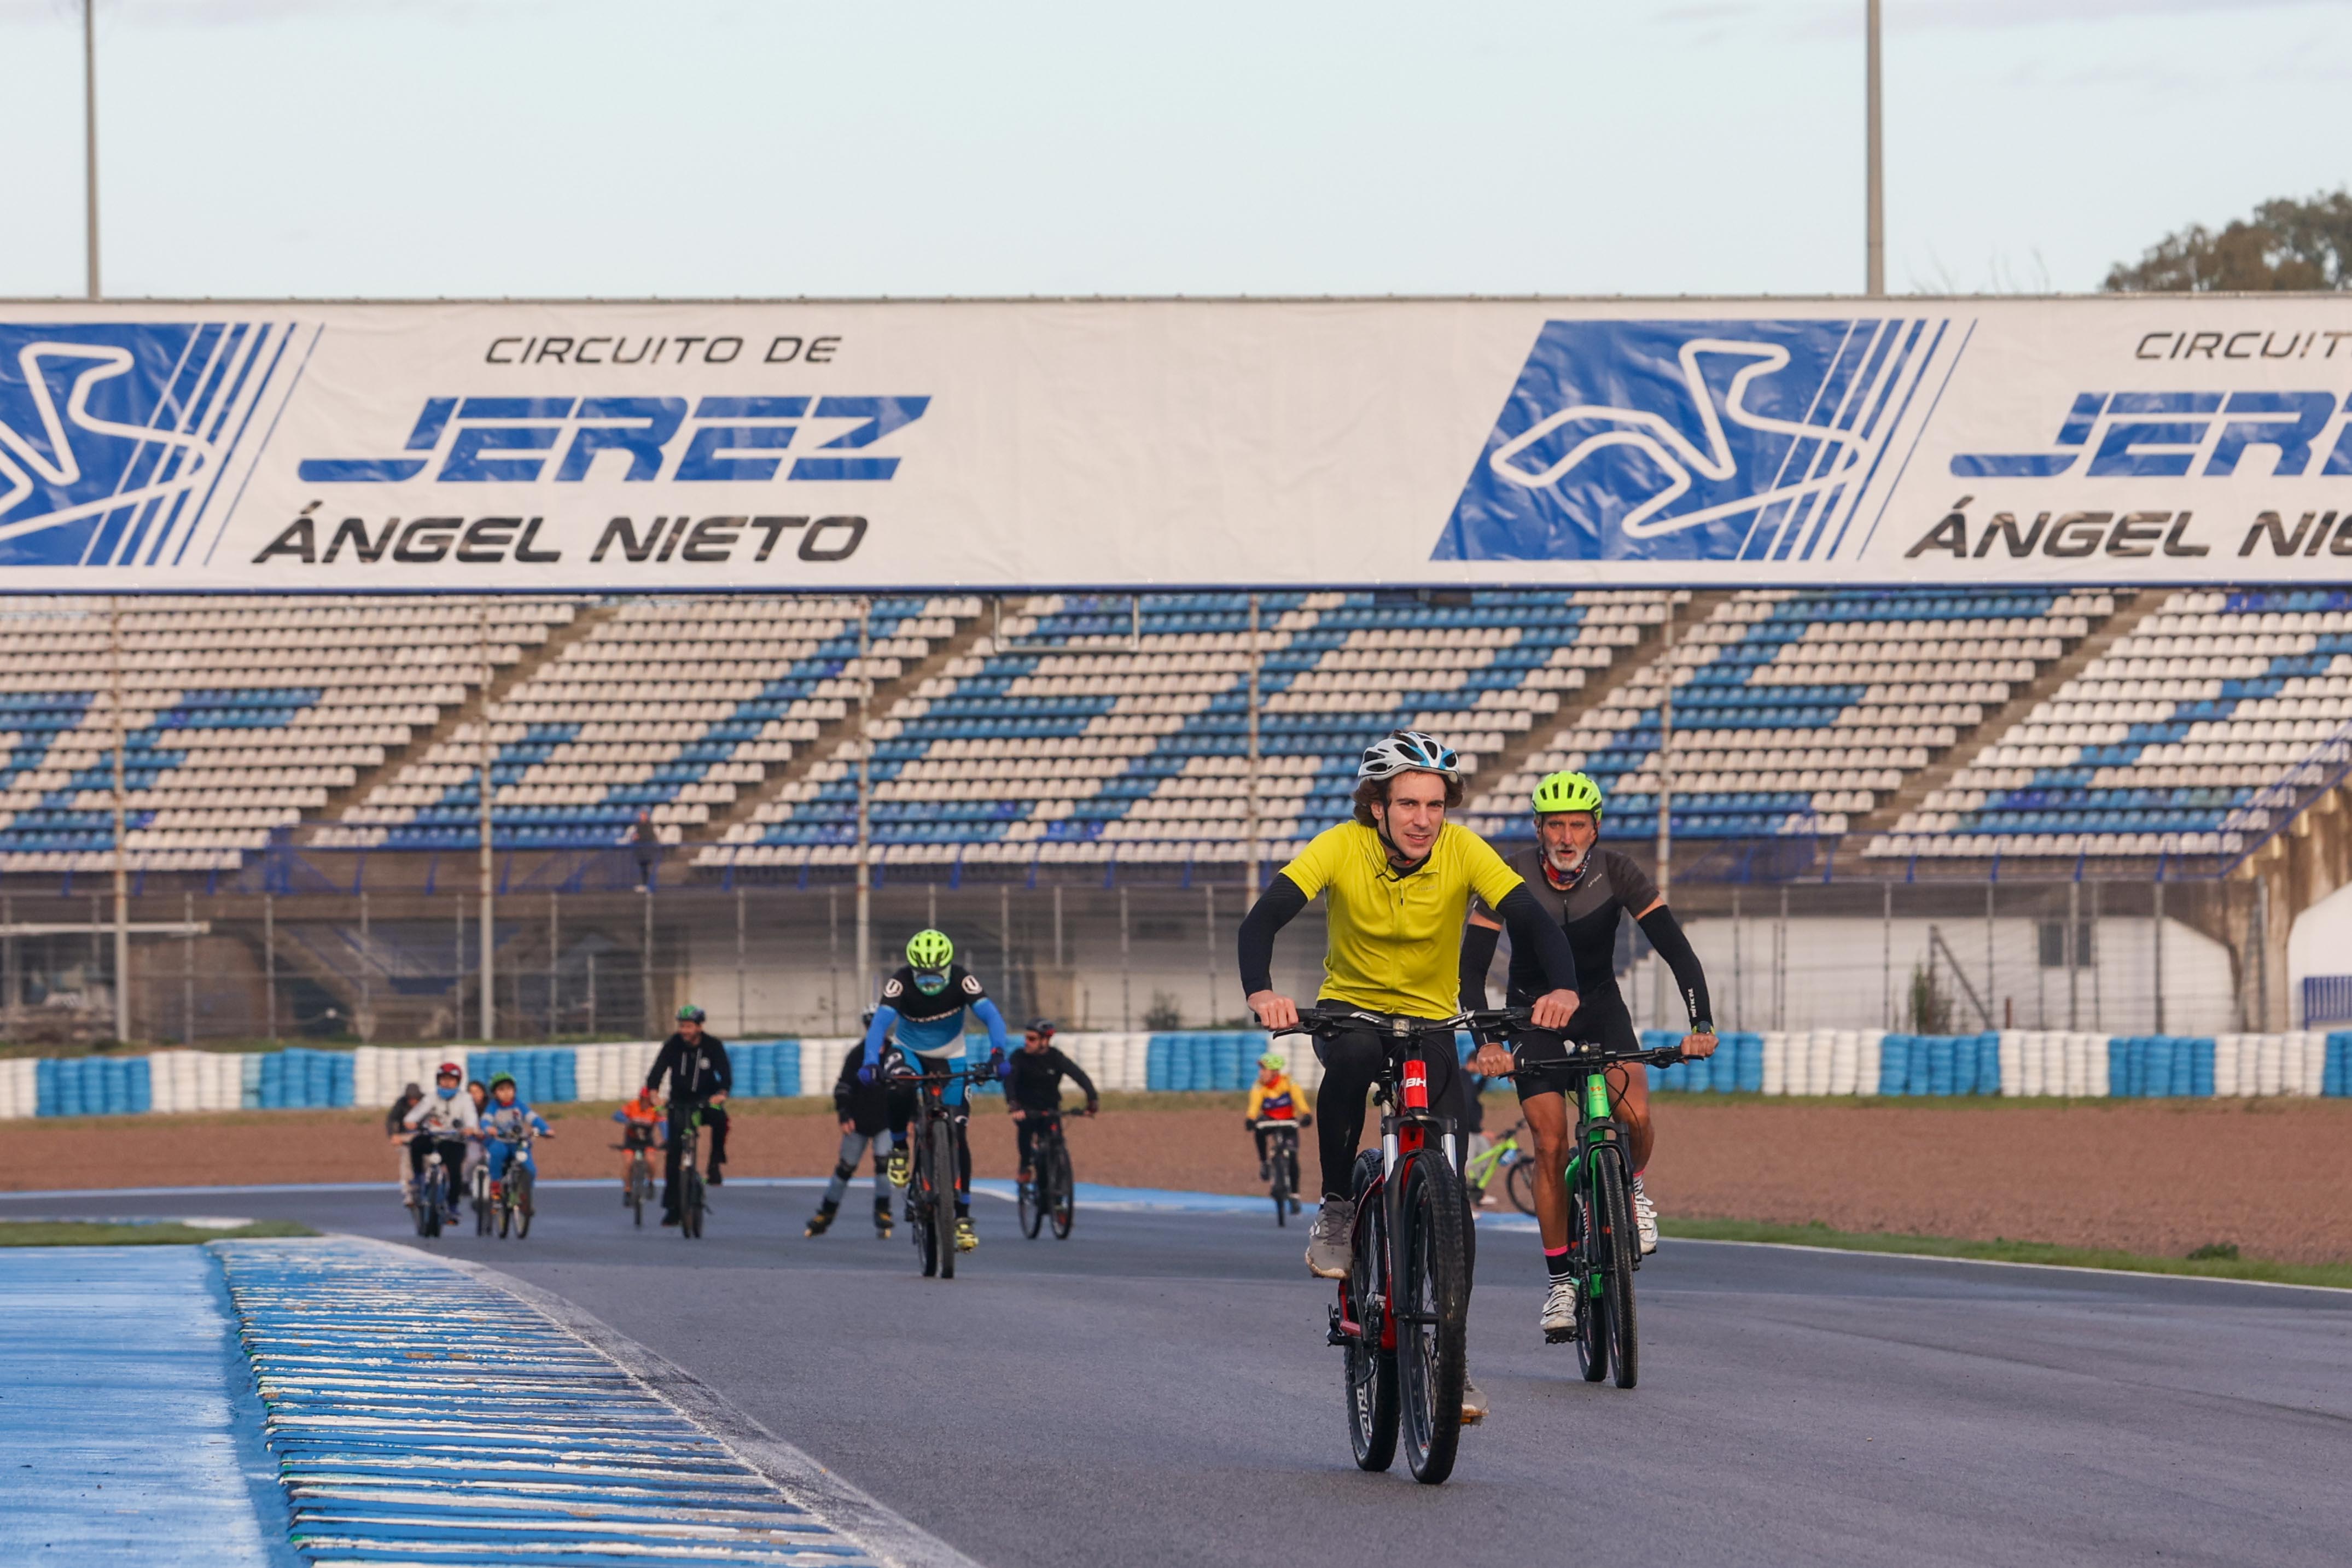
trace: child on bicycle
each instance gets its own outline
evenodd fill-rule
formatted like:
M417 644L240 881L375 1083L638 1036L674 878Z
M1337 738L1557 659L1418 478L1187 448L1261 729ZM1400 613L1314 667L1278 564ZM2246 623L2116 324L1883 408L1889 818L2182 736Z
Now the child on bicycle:
M1260 1126L1260 1122L1294 1122L1299 1128L1312 1125L1313 1116L1305 1111L1305 1098L1286 1073L1286 1059L1279 1053L1269 1052L1258 1058L1259 1075L1250 1087L1245 1105L1244 1124L1254 1137L1260 1162L1260 1180L1271 1179L1269 1140L1276 1129Z
M499 1071L489 1082L489 1104L482 1118L482 1133L490 1177L493 1202L499 1197L501 1184L508 1166L519 1154L523 1164L536 1180L535 1158L520 1143L526 1130L549 1138L555 1135L551 1126L518 1096L517 1082L508 1073Z
M623 1125L623 1163L621 1174L625 1206L628 1199L631 1169L637 1152L662 1148L666 1143L667 1124L661 1101L652 1091L642 1087L613 1114L612 1120Z

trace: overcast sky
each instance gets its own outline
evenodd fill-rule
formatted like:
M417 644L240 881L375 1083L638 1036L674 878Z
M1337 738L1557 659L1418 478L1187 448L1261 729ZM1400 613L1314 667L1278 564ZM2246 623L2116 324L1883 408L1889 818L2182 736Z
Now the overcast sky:
M1789 294L1854 291L1863 286L1863 0L1607 0L1193 4L641 0L98 0L105 287L110 296L851 296L1087 294ZM2082 290L2169 229L2352 180L2352 0L1887 0L1888 285L1896 290ZM0 296L79 295L83 283L79 0L1 0Z

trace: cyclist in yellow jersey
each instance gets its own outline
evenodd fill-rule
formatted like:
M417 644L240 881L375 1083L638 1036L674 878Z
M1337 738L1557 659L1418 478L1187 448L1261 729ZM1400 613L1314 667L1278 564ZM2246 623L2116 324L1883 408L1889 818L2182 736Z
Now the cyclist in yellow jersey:
M1456 753L1427 735L1401 729L1367 748L1360 767L1352 821L1324 831L1276 875L1243 922L1239 939L1241 972L1249 1005L1265 1028L1276 1030L1297 1022L1297 1003L1272 987L1274 936L1319 893L1327 897L1328 934L1321 1003L1439 1021L1457 1015L1463 925L1474 894L1507 925L1516 944L1537 956L1550 987L1532 1003L1536 1027L1564 1030L1577 1005L1573 956L1561 926L1549 919L1522 880L1481 837L1445 820L1465 796ZM1306 1256L1311 1273L1342 1279L1350 1266L1354 1212L1349 1177L1364 1125L1366 1100L1385 1059L1381 1039L1370 1030L1315 1040L1326 1073L1318 1097L1322 1202ZM1429 1059L1431 1103L1440 1114L1463 1118L1466 1082L1449 1053ZM1486 1400L1465 1383L1465 1420L1484 1416Z

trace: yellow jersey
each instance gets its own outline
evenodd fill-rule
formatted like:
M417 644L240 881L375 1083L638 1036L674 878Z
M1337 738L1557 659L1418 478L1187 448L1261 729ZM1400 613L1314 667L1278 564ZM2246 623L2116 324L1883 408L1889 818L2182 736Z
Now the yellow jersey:
M1265 1083L1262 1076L1252 1081L1244 1110L1245 1117L1254 1122L1259 1120L1295 1121L1305 1109L1304 1098L1287 1074L1279 1074L1272 1086Z
M1391 868L1385 844L1376 831L1350 821L1318 835L1282 872L1309 900L1328 891L1328 947L1321 997L1375 1011L1427 1019L1445 1019L1458 1012L1460 948L1466 913L1474 893L1491 910L1523 882L1484 839L1450 821L1443 827L1429 856L1415 870L1400 874Z

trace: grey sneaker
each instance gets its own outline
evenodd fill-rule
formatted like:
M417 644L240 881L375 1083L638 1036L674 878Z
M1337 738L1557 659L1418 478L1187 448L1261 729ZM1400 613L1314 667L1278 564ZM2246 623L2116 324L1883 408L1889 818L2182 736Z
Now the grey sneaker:
M1462 1392L1462 1407L1461 1421L1465 1426L1475 1424L1484 1419L1489 1412L1489 1403L1486 1396L1470 1380L1465 1374Z
M1355 1214L1354 1201L1341 1198L1325 1198L1318 1213L1305 1257L1311 1274L1327 1279L1345 1279L1352 1263L1352 1226Z

